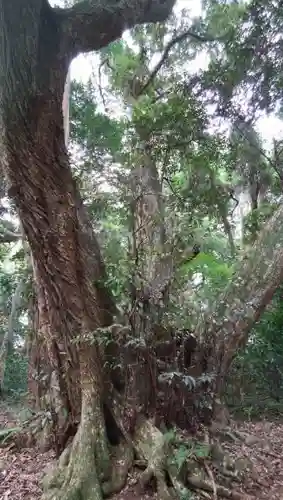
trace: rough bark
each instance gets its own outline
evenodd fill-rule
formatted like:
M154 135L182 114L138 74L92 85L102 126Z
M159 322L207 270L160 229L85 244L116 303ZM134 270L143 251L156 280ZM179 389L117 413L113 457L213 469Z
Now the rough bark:
M129 179L131 207L132 255L134 263L133 279L131 285L132 296L131 325L136 336L151 343L153 335L153 324L161 324L163 316L163 312L168 304L169 293L171 284L175 276L176 268L183 262L187 262L195 257L199 251L198 245L182 250L173 246L173 242L169 240L165 225L164 193L157 166L153 156L148 132L143 127L136 124L136 133L139 137L141 153L138 166L132 171Z
M184 250L177 247L169 240L165 226L165 219L164 196L157 167L151 155L150 146L145 139L142 132L138 131L143 149L140 160L141 165L133 170L130 177L131 195L131 209L132 237L133 247L132 256L134 263L134 269L132 281L132 309L130 315L131 325L136 337L142 339L151 345L155 335L154 325L160 325L163 318L163 312L168 304L169 293L171 285L174 280L177 268L184 262L189 262L200 252L198 244Z
M41 376L47 372L47 369L42 369L43 363L47 366L49 365L48 361L47 352L43 352L44 343L40 341L38 329L38 303L34 283L28 306L29 325L27 337L26 353L28 357L28 383L29 403L33 408L37 410L41 409L41 393L42 389Z
M69 427L79 425L73 443L67 447L61 458L58 469L47 487L45 498L55 500L101 500L103 490L109 493L122 484L133 457L127 431L118 443L123 449L124 465L118 480L111 467L111 448L108 442L104 404L109 398L111 410L115 414L110 384L102 383L103 361L96 342L99 328L111 324L114 306L103 284L104 271L97 243L93 237L72 176L65 146L62 111L63 92L70 61L79 51L97 49L121 35L122 31L136 23L162 20L169 12L173 2L142 0L99 3L82 2L70 9L52 9L45 0L0 0L0 113L2 165L8 182L9 193L17 208L31 250L38 301L38 331L44 341L50 379L49 384L54 389L47 404L53 411L53 422L57 444L64 446ZM271 256L262 252L263 261L254 259L256 267L249 271L248 279L253 273L259 281L259 287L244 283L243 290L250 290L239 297L244 305L243 315L249 327L247 301L255 290L260 290L257 303L251 306L254 319L282 277L282 254L274 248ZM222 354L224 340L234 349L239 342L241 323L233 317L230 323L232 332L227 339L222 339L220 334L217 340L217 354ZM150 468L159 480L164 466L164 448L157 432L160 453L149 457ZM262 269L259 264L273 258L273 267ZM266 290L265 280L273 285ZM237 287L232 290L234 297L237 293ZM139 434L146 440L146 432ZM224 332L230 333L228 326Z
M38 302L38 330L44 341L49 363L50 384L53 388L48 404L53 411L52 417L57 445L64 446L69 427L80 423L70 451L68 466L56 487L46 493L46 498L69 500L81 498L88 500L101 499L102 483L108 482L108 492L117 487L111 475L110 460L103 410L104 386L101 381L103 360L97 346L98 329L111 324L114 307L112 300L104 285L104 268L97 243L93 238L86 215L73 180L64 140L62 101L70 60L81 51L96 50L120 36L125 29L139 23L164 20L171 11L174 1L149 0L94 2L83 1L68 9L54 9L44 0L0 0L0 114L2 166L8 183L8 193L16 205L31 251Z
M152 353L155 337L155 326L161 323L165 307L168 301L169 285L172 272L172 256L166 257L165 243L166 239L162 186L156 164L151 153L150 138L146 130L136 123L136 131L140 141L140 151L139 165L131 172L129 180L131 206L132 258L134 266L131 278L130 287L132 303L129 318L132 331L137 343L143 346L142 353L131 356L127 363L127 394L135 408L141 407L148 413L154 412L156 408L157 394L157 379L158 375L155 357Z
M167 281L163 267L167 272L167 267L160 265L163 257L165 242L164 212L163 208L162 189L155 164L151 158L149 152L145 151L142 157L142 165L134 170L131 175L132 200L132 214L133 254L135 265L133 281L134 291L132 308L133 314L133 319L132 323L136 336L148 340L152 337L152 324L161 320L161 310L164 304Z
M72 35L66 38L66 50L70 51L74 57L81 52L86 52L96 50L105 46L122 35L123 31L139 24L165 21L171 12L176 0L133 0L130 2L127 0L121 0L117 1L109 0L103 3L95 0L84 0L77 3L72 7L68 9L57 9L57 13L61 20L64 33Z

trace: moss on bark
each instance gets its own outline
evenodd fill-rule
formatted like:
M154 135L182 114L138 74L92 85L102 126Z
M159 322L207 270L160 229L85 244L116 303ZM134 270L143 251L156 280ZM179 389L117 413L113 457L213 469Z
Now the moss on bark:
M103 496L119 491L124 486L128 471L133 462L133 449L128 441L121 440L118 446L112 450L108 442L102 402L102 388L100 360L98 351L93 347L82 347L80 353L80 361L82 404L81 421L73 442L62 454L57 467L53 473L43 481L44 489L43 500L100 500Z
M101 462L98 463L98 449L103 450L104 444L100 443L101 437L99 429L95 428L92 419L82 419L81 423L73 442L70 448L62 454L58 466L44 481L44 500L102 500L102 493L99 477L105 467L107 456L101 456Z
M172 500L172 496L167 485L165 477L166 471L166 462L169 449L169 443L164 437L162 433L148 420L140 420L136 427L134 438L134 443L135 449L140 459L143 459L147 461L147 466L140 479L141 486L144 488L149 483L152 478L156 479L158 499L163 500Z
M44 488L43 500L101 500L104 496L108 496L121 490L125 484L128 472L133 463L134 456L133 449L127 442L123 442L118 446L112 449L110 454L105 456L98 452L104 449L105 443L101 442L102 437L100 431L93 426L93 422L89 421L88 423L82 422L72 444L64 451L59 460L58 466L45 477L43 481L43 490Z

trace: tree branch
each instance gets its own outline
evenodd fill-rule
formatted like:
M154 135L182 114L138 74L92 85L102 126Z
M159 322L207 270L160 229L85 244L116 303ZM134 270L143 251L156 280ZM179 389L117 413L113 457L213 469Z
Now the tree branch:
M253 326L272 299L275 292L283 284L283 206L280 207L265 225L254 245L248 249L236 266L232 277L223 292L215 302L212 310L207 309L200 321L194 333L202 345L200 349L201 355L198 361L201 367L203 362L208 372L217 374L217 390L222 390L227 372L239 348L244 347L247 343L249 334Z
M210 42L219 41L223 39L223 37L219 38L215 38L208 36L200 35L191 31L192 30L187 30L170 40L166 46L162 55L160 59L154 68L145 84L140 88L139 96L143 94L150 84L151 84L165 62L172 48L177 44L190 37L200 42Z
M63 9L59 8L54 9L58 17L61 26L64 50L68 51L72 58L82 52L87 52L97 50L107 45L111 42L121 37L125 30L140 24L162 22L166 20L170 14L175 3L175 0L83 0L70 8Z
M6 229L4 230L0 229L0 243L9 243L19 241L20 237L21 239L21 234L19 233L15 233L11 231Z

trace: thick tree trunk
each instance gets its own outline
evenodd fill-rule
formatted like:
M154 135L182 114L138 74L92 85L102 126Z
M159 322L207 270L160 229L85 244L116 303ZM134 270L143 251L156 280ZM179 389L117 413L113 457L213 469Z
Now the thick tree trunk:
M45 498L55 500L101 500L103 490L108 493L122 485L133 457L130 437L120 422L125 438L118 441L123 453L123 466L118 478L110 467L110 451L104 414L106 402L118 422L117 410L121 403L114 401L111 384L104 380L103 360L96 342L100 327L111 325L114 306L104 286L104 270L97 243L93 238L72 177L64 140L62 101L67 72L71 58L81 50L97 49L121 35L123 29L139 22L162 20L172 2L135 0L98 4L83 2L65 11L51 8L45 0L0 0L0 31L2 38L0 46L0 110L3 165L9 187L9 193L16 206L31 249L38 300L39 333L42 337L49 361L49 398L47 403L52 411L53 423L57 445L64 445L69 428L79 424L74 440L61 457L58 469L48 486ZM261 251L260 259L254 258L255 267L245 269L240 288L237 281L227 295L227 305L239 294L242 306L243 326L238 319L238 306L234 308L235 315L223 329L223 318L226 313L226 306L219 305L217 346L218 366L226 369L232 350L236 348L250 324L249 306L254 320L282 279L282 251L276 249L277 240L273 242L272 256ZM159 480L160 489L165 483L159 479L164 469L164 447L160 434L156 432L159 447L153 446L147 477L154 473ZM141 430L137 439L141 450L140 441L156 431L146 425ZM257 277L258 287L253 279L251 285L244 280ZM223 357L225 342L228 346L228 357ZM274 266L266 267L265 261L269 263L274 256ZM256 304L247 302L256 295ZM207 322L207 333L212 333Z
M132 234L132 255L134 266L131 285L132 297L132 308L130 314L130 322L133 334L137 342L141 342L144 348L141 357L135 356L126 367L131 375L128 378L129 382L127 391L136 407L142 406L148 412L155 412L157 397L157 372L156 361L151 352L154 344L155 325L160 325L168 295L168 287L171 275L171 261L169 272L169 279L167 279L168 269L164 259L165 247L164 207L162 187L156 165L151 155L149 142L143 131L137 130L143 150L140 159L140 166L131 171L130 180L130 186Z
M39 313L38 335L46 350L43 359L48 358L48 384L41 404L50 409L52 416L52 423L45 441L53 439L59 452L63 447L70 433L81 420L79 430L74 443L74 458L78 452L87 464L89 484L85 483L86 473L81 460L73 470L74 478L68 481L68 488L64 487L64 496L59 492L54 498L73 498L74 491L82 490L82 498L100 498L100 486L95 480L95 465L90 457L96 457L96 467L100 468L101 450L107 450L105 426L101 408L103 396L101 385L93 387L92 392L96 391L96 397L92 401L88 379L95 383L102 370L97 348L91 345L98 335L97 328L111 325L113 308L110 297L104 292L103 278L103 268L100 257L88 244L89 236L86 232L82 217L82 210L72 178L64 143L63 127L53 125L61 123L61 100L48 91L35 100L34 110L40 115L31 119L32 136L19 124L7 133L8 154L5 169L10 185L10 194L15 202L32 252ZM78 350L84 343L88 345L87 349ZM86 449L86 440L94 436ZM15 147L15 134L19 138ZM93 253L95 257L95 268L91 267L94 263ZM84 360L84 354L88 354L88 359ZM96 436L91 429L97 429Z
M94 263L89 242L89 236L85 231L84 216L72 177L64 142L64 135L62 115L62 99L68 64L66 57L58 56L59 39L55 17L45 2L36 2L32 7L35 18L30 18L28 26L41 31L41 40L35 39L40 60L36 61L28 60L31 67L33 62L35 74L25 73L32 70L23 65L10 69L10 77L19 70L21 88L11 87L16 92L12 106L10 100L10 88L4 88L2 99L2 118L5 127L4 146L6 154L4 168L9 186L9 193L16 205L31 250L38 299L39 321L39 335L44 341L49 361L49 386L52 390L45 401L52 414L54 437L58 448L64 445L68 430L80 421L81 400L83 404L82 416L88 415L89 392L85 380L87 376L95 382L100 361L96 347L91 346L81 351L79 360L78 348L73 341L81 345L91 343L97 335L96 329L112 323L111 298L104 293L103 277L104 269L97 251L95 257L95 268L89 266ZM99 449L107 449L105 430L100 432L100 441L92 444ZM93 417L96 421L94 427L104 430L104 421L97 410ZM102 406L101 384L93 389L97 391L95 402L89 408L90 414L99 399ZM84 353L91 354L93 362L84 361ZM85 424L83 417L80 429L82 435ZM35 82L26 87L30 77ZM1 4L2 14L7 9ZM94 283L101 279L99 287Z
M69 9L52 9L46 0L0 0L0 109L2 166L8 182L8 191L17 208L31 251L38 302L38 333L43 339L49 362L49 386L52 390L47 403L51 410L57 446L64 445L69 428L81 421L70 452L67 468L52 490L46 493L46 498L65 500L80 498L86 500L101 499L101 484L109 481L108 492L113 488L103 409L107 393L101 380L103 359L97 345L98 328L111 325L114 308L112 300L104 285L104 268L97 243L92 234L72 176L65 145L62 110L62 103L67 73L71 59L81 51L97 50L121 35L124 29L143 22L164 20L169 14L174 2L161 0L124 2L82 2Z

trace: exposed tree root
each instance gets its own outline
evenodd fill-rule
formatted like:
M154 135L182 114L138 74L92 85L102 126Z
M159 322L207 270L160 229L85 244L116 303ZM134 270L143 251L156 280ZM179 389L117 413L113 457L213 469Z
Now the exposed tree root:
M188 477L189 484L195 489L200 489L208 492L212 492L212 493L216 490L217 495L226 498L234 500L243 500L243 496L240 494L222 486L211 482L208 482L195 475Z
M43 500L100 500L104 497L120 491L124 487L129 470L132 466L134 459L134 454L133 447L127 441L122 439L118 446L104 450L108 443L102 431L94 422L89 413L87 420L83 420L72 443L65 449L60 458L57 467L46 476L43 481L43 487L44 491Z
M219 437L222 440L233 442L238 442L240 438L237 436L236 432L231 431L231 430L226 428L222 429L214 429L212 428L210 429L211 435Z
M156 428L150 420L141 420L137 425L134 437L134 446L137 454L142 463L146 460L147 466L141 477L141 486L144 487L153 477L156 481L158 498L161 500L171 500L177 498L185 498L189 496L188 489L180 476L180 472L172 459L172 450L170 441ZM170 489L165 478L168 477L172 486ZM196 463L194 469L199 468Z
M156 479L158 499L163 500L172 500L173 496L170 492L166 482L166 463L168 452L168 443L164 438L163 434L148 420L142 420L137 424L134 436L134 446L140 460L146 459L147 463L147 466L145 470L142 474L140 480L141 485L143 488L149 483L152 478Z
M121 491L125 485L127 478L128 473L131 468L133 464L134 458L134 451L132 447L125 441L118 446L112 448L112 472L110 480L102 484L103 495L108 496L112 494L117 493Z
M126 433L120 436L120 444L114 447L109 447L110 453L108 465L111 464L110 474L106 475L107 469L105 465L101 466L100 460L107 462L108 457L102 457L103 447L98 446L102 433L94 427L91 419L80 426L72 444L67 447L59 459L58 465L52 474L48 474L43 483L44 489L43 500L100 500L104 497L121 491L125 485L128 473L134 462L134 450L137 459L135 463L145 468L140 477L140 485L144 489L152 479L156 482L158 500L170 500L188 497L188 490L200 490L214 494L214 499L222 497L234 500L242 500L242 495L216 483L212 472L205 460L198 460L197 457L191 456L186 460L181 468L174 462L173 443L150 420L140 417L136 421L133 439ZM211 453L212 461L219 460ZM211 450L214 450L215 446L211 444Z
M79 428L72 444L71 448L66 450L62 455L57 468L45 478L43 482L44 491L43 500L102 500L102 492L98 475L95 453L95 442L93 438L93 432L88 435Z
M134 437L134 446L139 459L143 465L146 460L147 466L141 477L141 485L144 487L152 478L156 479L158 498L161 500L171 500L174 498L185 498L189 488L195 490L197 489L213 493L214 498L222 497L234 500L242 500L242 495L232 490L215 483L214 477L208 466L203 468L202 464L191 460L185 464L185 470L180 471L171 459L172 455L172 447L170 443L160 431L154 426L150 420L141 420L137 425ZM166 476L170 478L171 488L167 485ZM207 468L211 472L209 474Z
M78 447L75 442L72 447L66 449L61 456L57 468L44 478L43 484L45 492L43 496L43 500L100 500L104 497L122 490L126 482L128 472L133 464L134 455L133 450L125 443L113 448L112 461L112 474L108 481L100 482L98 476L94 451L91 447L87 448Z
M214 500L217 500L217 487L215 481L214 476L212 471L207 464L206 462L205 464L205 468L208 475L210 479L211 483L213 487L213 496Z

